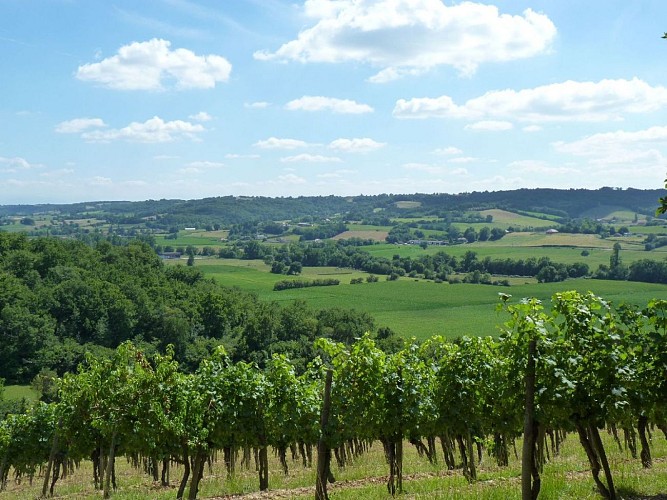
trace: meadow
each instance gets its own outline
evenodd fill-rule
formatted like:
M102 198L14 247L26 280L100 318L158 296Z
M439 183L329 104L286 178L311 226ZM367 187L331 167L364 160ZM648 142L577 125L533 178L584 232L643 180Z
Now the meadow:
M20 400L24 399L27 401L34 401L39 399L41 395L38 391L29 386L19 385L9 385L5 386L2 395L6 400Z
M352 278L365 278L368 274L347 269L327 268L304 268L301 279L338 278L341 284L337 286L272 291L274 283L286 278L281 275L271 274L267 265L260 261L205 259L197 259L195 266L205 274L224 286L235 287L255 293L260 299L286 303L295 300L303 300L316 309L335 307L357 309L370 313L376 320L378 326L387 326L402 336L423 339L436 335L451 337L466 335L499 335L498 326L508 318L496 311L499 293L509 293L517 299L525 297L536 297L547 302L555 292L574 289L583 292L590 291L617 304L624 302L645 306L650 299L667 296L667 285L585 279L570 280L559 283L540 284L530 278L514 278L510 287L488 285L436 283L432 281L404 277L394 281L388 281L383 277L376 283L349 284Z

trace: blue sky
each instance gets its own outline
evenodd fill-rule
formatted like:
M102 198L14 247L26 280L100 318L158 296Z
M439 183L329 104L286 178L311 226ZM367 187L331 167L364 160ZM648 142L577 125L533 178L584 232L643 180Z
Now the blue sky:
M660 188L667 173L667 41L660 38L667 29L667 1L569 0L466 2L434 0L217 0L0 0L0 204L175 198L188 199L228 195L286 196L432 192L452 193L532 187L578 188L617 187Z

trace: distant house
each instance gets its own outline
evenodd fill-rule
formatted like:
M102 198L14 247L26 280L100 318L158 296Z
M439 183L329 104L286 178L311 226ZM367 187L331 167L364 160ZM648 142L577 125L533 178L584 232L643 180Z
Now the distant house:
M182 255L181 252L164 252L160 254L159 255L161 259L167 260L176 259L180 259Z
M555 229L551 228L546 231L546 234L555 234L559 233L559 231Z
M187 231L194 231L197 229L194 227L185 227L184 230Z
M420 245L423 243L427 243L425 244L430 245L441 246L449 244L447 242L439 240L421 240L418 239L414 240L409 240L407 243L411 245Z

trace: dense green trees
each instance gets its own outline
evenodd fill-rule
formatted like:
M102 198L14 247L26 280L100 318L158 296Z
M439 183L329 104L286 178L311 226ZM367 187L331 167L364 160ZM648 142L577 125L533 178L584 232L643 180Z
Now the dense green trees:
M125 341L132 340L148 353L165 350L167 345L173 345L175 359L191 371L219 345L224 345L233 360L253 360L261 365L275 353L286 353L302 367L312 358L312 336L305 337L295 332L304 331L295 321L280 322L286 317L279 306L259 302L254 295L222 287L207 279L194 267L164 265L147 244L139 242L117 247L103 240L91 247L80 242L47 238L29 239L24 236L0 232L0 376L10 383L28 383L43 369L53 370L60 374L75 370L87 351L101 353L115 348ZM299 316L307 329L325 331L325 324L318 328L316 312L300 304ZM264 245L248 245L261 256ZM301 263L294 260L292 270L297 273Z
M391 259L373 256L361 246L356 246L343 240L311 243L292 243L279 246L269 245L253 242L253 255L261 255L271 266L271 272L278 274L297 274L301 272L299 265L315 267L329 266L353 268L374 274L401 276L407 275L414 276L421 275L428 279L447 280L451 273L486 273L494 275L504 275L533 276L544 282L562 281L568 278L582 277L589 274L589 266L582 262L567 264L557 263L547 257L520 259L478 258L477 252L469 251L460 259L441 251L433 255L429 254L422 255L415 258L396 255ZM232 249L224 252L223 256L236 256L237 252ZM250 245L246 242L235 247L244 249Z

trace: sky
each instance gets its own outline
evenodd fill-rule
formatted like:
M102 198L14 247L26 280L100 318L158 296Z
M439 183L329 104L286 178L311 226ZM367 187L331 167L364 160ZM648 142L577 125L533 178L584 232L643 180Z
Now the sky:
M499 0L462 2L433 0L0 0L0 204L65 203L106 200L192 199L220 196L370 195L384 193L454 193L529 188L662 188L667 174L667 39L667 0Z

